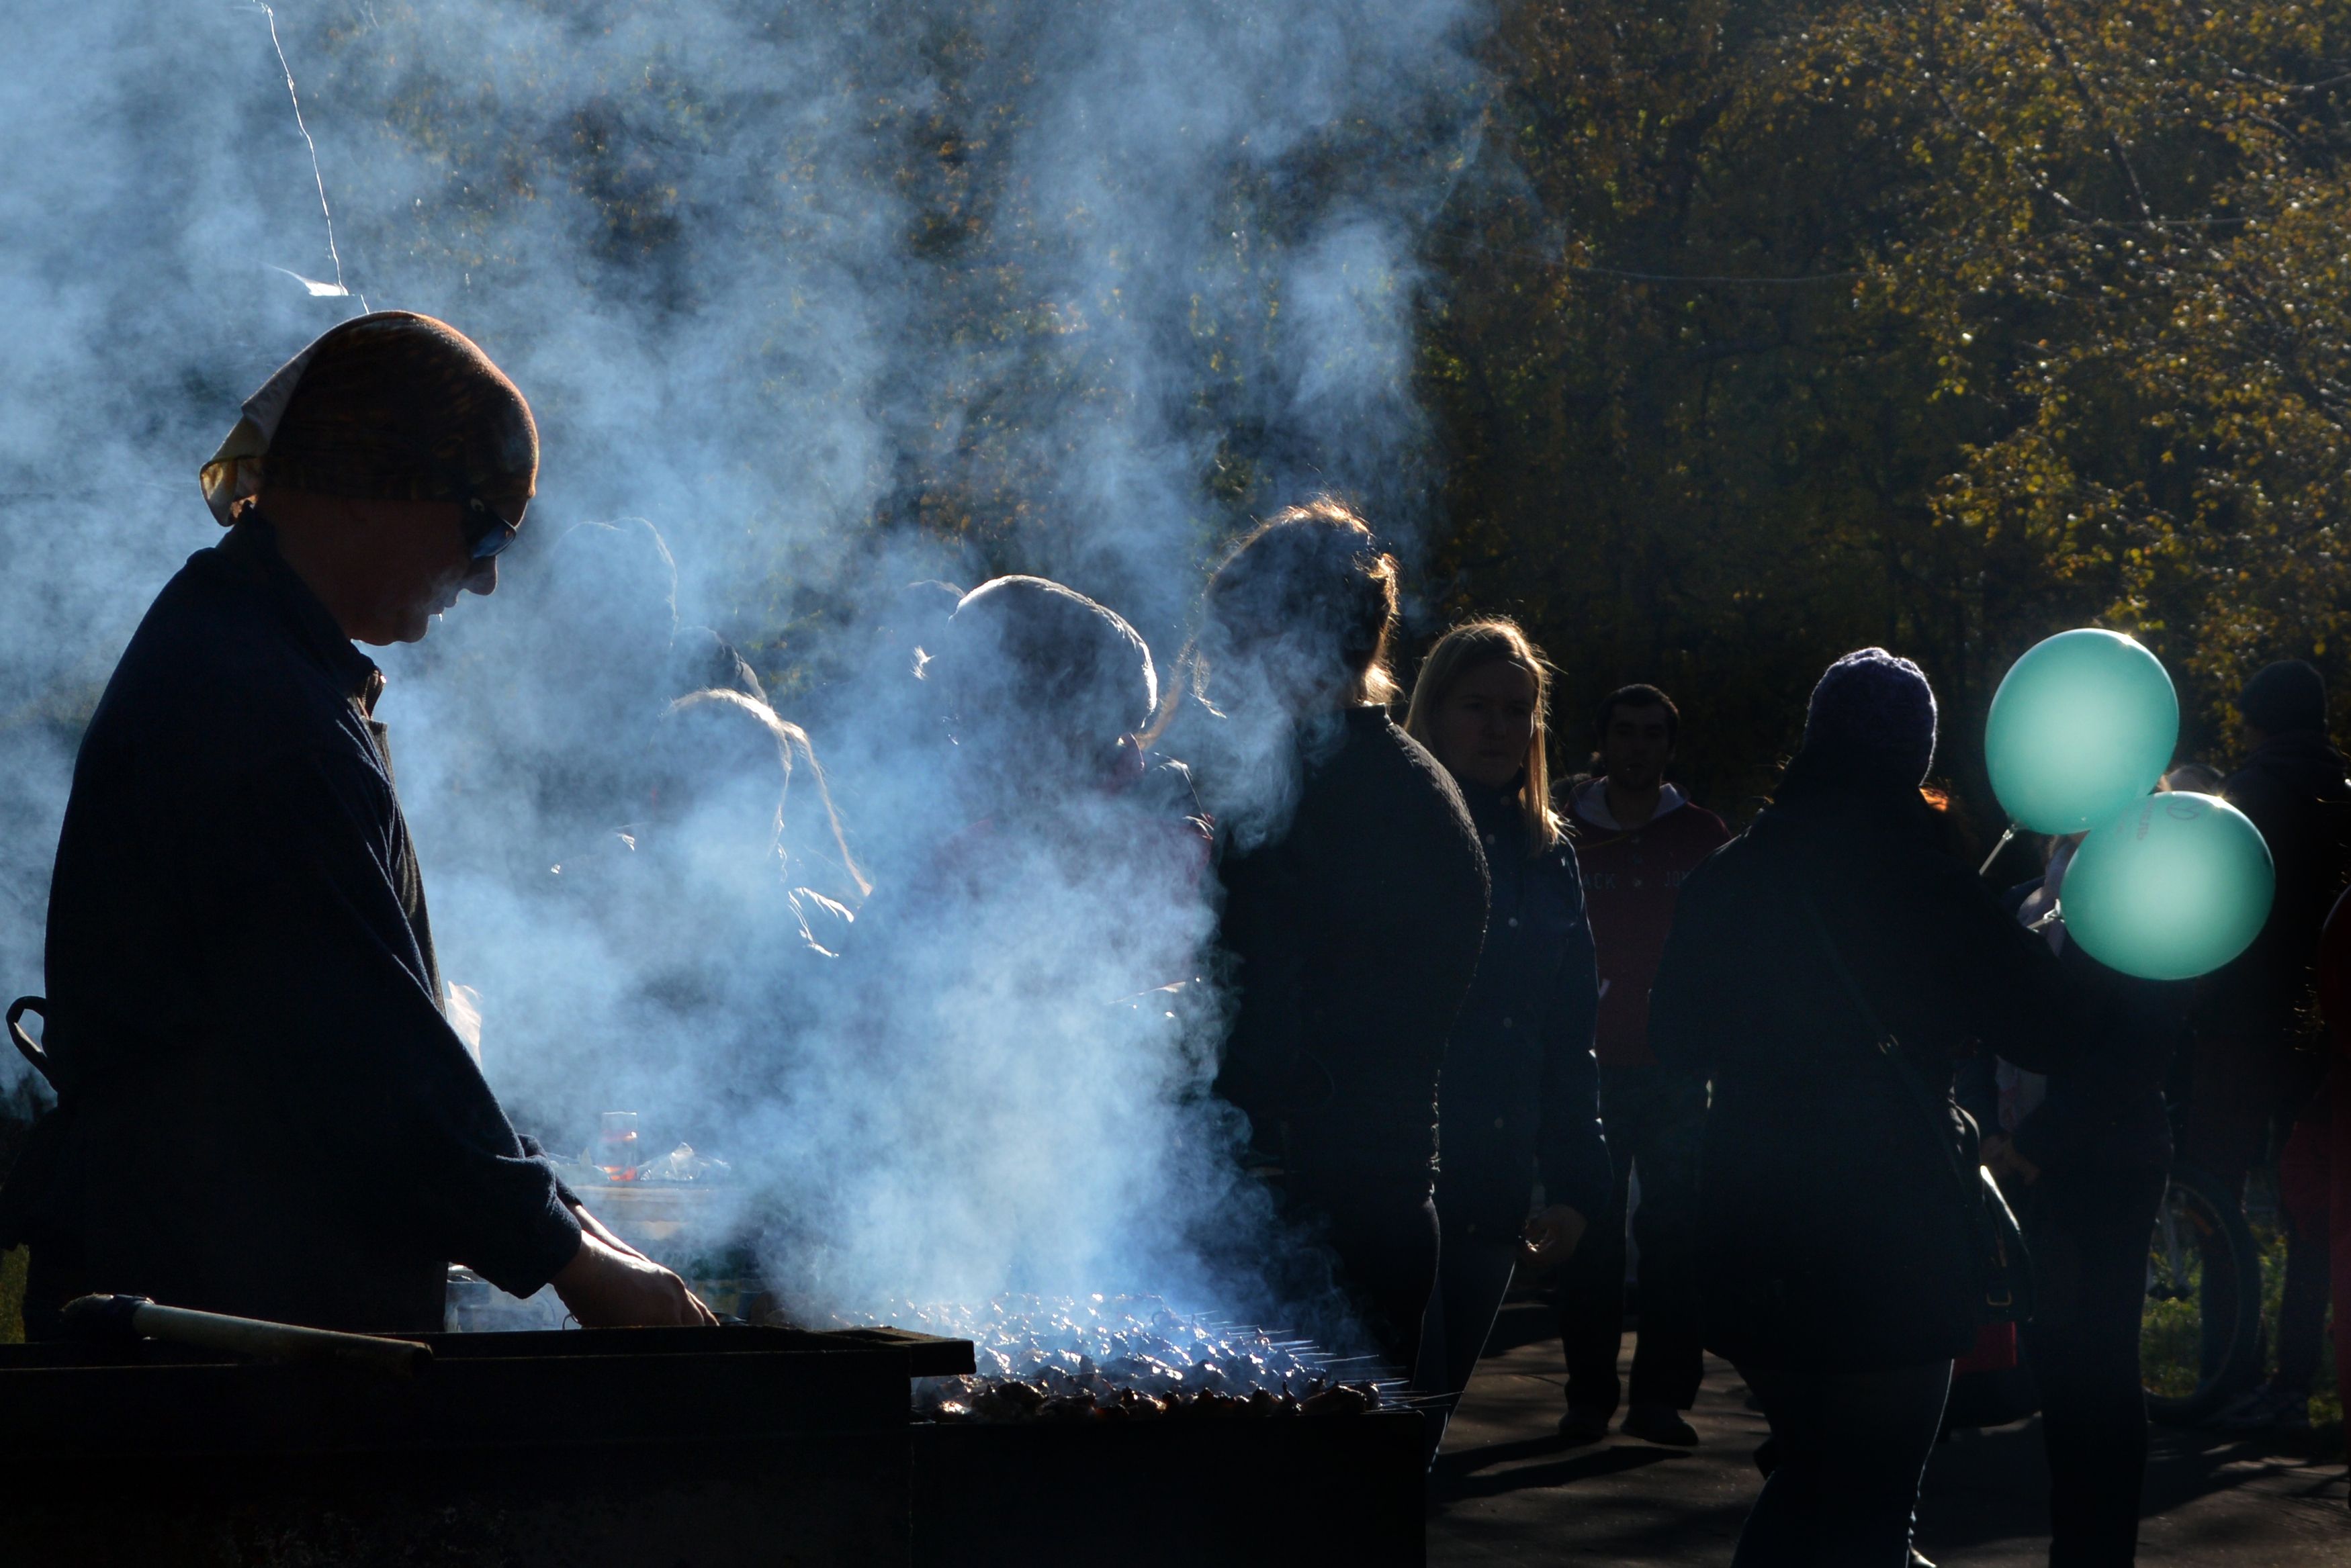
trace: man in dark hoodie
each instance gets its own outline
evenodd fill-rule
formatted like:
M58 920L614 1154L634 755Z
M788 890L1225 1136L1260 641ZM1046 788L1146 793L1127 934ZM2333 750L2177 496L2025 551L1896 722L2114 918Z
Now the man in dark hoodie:
M2248 755L2222 791L2260 829L2276 867L2276 891L2268 919L2249 950L2202 984L2196 1012L2198 1035L2183 1157L2234 1191L2263 1155L2273 1122L2291 1117L2316 1087L2320 1056L2296 1048L2309 1028L2318 934L2351 869L2351 783L2346 783L2346 760L2328 739L2326 694L2322 676L2306 662L2292 660L2270 664L2254 675L2239 700Z

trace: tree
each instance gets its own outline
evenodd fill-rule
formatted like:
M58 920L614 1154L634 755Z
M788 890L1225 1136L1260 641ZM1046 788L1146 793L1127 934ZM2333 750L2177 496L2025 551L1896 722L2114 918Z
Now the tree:
M1510 16L1493 55L1502 77L1484 174L1448 235L1424 370L1447 438L1452 600L1516 605L1560 659L1572 701L1633 677L1677 687L1692 712L1693 773L1716 795L1753 794L1796 737L1811 677L1845 648L1879 640L1920 659L1946 700L1946 764L1981 809L1980 716L2008 660L2042 635L2093 619L2145 636L2182 680L2191 751L2217 745L2241 675L2272 655L2317 656L2342 686L2340 546L2344 370L2342 95L2351 22L2345 6L2262 4L2220 11L2162 3L1687 5L1523 5Z

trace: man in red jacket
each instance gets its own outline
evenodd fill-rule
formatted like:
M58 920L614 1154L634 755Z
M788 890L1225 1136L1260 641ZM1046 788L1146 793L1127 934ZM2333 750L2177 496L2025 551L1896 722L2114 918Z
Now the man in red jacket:
M1703 1368L1693 1253L1696 1188L1707 1092L1704 1081L1657 1064L1646 1047L1648 1000L1684 877L1731 836L1720 818L1689 802L1664 778L1677 742L1678 712L1665 693L1651 685L1630 685L1609 695L1596 722L1600 775L1573 788L1565 813L1584 880L1602 986L1596 1039L1604 1125L1619 1177L1607 1214L1594 1216L1590 1232L1563 1272L1558 1293L1568 1375L1562 1435L1578 1443L1604 1437L1621 1397L1616 1366L1625 1309L1626 1170L1638 1176L1639 1330L1624 1431L1649 1441L1694 1446L1698 1435L1680 1414L1693 1404Z

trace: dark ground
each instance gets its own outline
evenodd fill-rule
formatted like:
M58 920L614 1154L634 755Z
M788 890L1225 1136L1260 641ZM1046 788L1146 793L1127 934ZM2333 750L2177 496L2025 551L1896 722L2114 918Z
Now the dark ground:
M1702 1439L1697 1451L1667 1449L1615 1435L1599 1444L1568 1449L1554 1436L1563 1385L1552 1313L1535 1303L1509 1305L1438 1461L1429 1526L1429 1563L1463 1568L1582 1563L1679 1567L1727 1563L1740 1522L1761 1482L1750 1457L1765 1434L1763 1417L1744 1407L1746 1391L1728 1365L1709 1359L1706 1385L1690 1417ZM2140 1563L2231 1568L2351 1568L2351 1520L2343 1464L2310 1462L2285 1442L2242 1441L2158 1427L2143 1511ZM2046 1562L2045 1469L2037 1420L1959 1437L1939 1448L1927 1473L1918 1545L1938 1564L2022 1568Z

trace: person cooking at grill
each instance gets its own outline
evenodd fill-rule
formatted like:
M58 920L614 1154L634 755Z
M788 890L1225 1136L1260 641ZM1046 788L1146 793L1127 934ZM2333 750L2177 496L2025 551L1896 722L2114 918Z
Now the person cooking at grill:
M1609 1150L1602 1134L1593 1036L1599 1001L1593 940L1575 854L1551 804L1547 751L1548 666L1516 623L1492 618L1454 628L1431 650L1413 691L1405 730L1436 753L1458 784L1479 833L1492 883L1486 942L1472 987L1447 1045L1439 1106L1441 1159L1436 1196L1443 1237L1438 1284L1423 1335L1423 1384L1440 1399L1428 1413L1432 1455L1471 1376L1520 1262L1552 1269L1573 1255L1590 1218L1606 1211L1612 1179ZM1543 1208L1528 1219L1538 1164L1545 1189Z
M1201 652L1202 695L1226 716L1209 737L1207 804L1228 836L1221 945L1231 961L1238 1007L1217 1085L1249 1117L1255 1147L1276 1155L1292 1210L1328 1241L1365 1329L1390 1364L1412 1366L1438 1263L1438 1222L1432 1199L1437 1080L1448 1033L1478 965L1488 901L1485 862L1460 793L1438 762L1392 722L1383 705L1395 690L1386 654L1397 607L1396 569L1362 520L1327 500L1287 512L1249 537L1217 571L1207 591Z
M30 1244L26 1328L52 1336L64 1302L89 1291L144 1294L171 1304L353 1331L434 1332L443 1326L446 1265L459 1262L518 1297L551 1283L583 1324L688 1324L716 1322L675 1275L635 1253L585 1213L517 1136L446 1017L416 856L396 794L384 727L371 717L385 678L352 644L413 642L465 592L489 595L536 485L538 434L525 399L476 346L444 322L386 311L338 325L271 377L202 476L207 502L228 533L166 584L130 642L81 741L53 877L47 945L46 1067L59 1097L0 1194L0 1245Z

